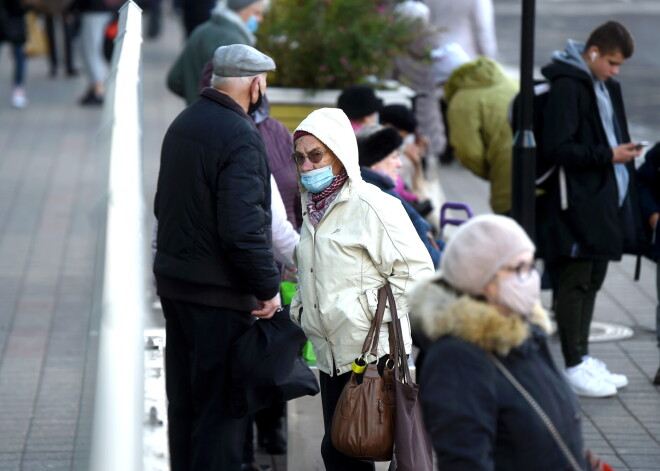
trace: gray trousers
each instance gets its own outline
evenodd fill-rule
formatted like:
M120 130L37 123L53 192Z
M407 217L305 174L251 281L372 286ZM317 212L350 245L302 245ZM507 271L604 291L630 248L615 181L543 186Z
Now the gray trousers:
M90 81L90 85L101 84L105 81L107 73L107 67L105 58L103 54L103 45L105 28L112 18L113 14L110 12L86 12L81 14L81 27L79 40L81 45L82 58Z

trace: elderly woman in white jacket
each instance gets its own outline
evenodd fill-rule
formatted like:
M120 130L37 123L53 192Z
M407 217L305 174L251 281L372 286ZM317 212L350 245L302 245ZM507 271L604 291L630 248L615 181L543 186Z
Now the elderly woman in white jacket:
M340 453L331 445L330 430L334 409L344 386L350 378L351 364L360 353L376 309L378 289L389 281L395 296L399 316L402 320L406 352L410 354L411 344L407 296L414 282L433 274L432 261L400 202L361 179L356 139L348 117L340 109L324 108L312 112L294 131L294 153L292 157L297 166L300 177L303 218L300 241L295 253L299 279L298 289L291 305L291 319L302 328L313 345L319 370L325 429L325 436L322 443L322 455L327 470L374 470L373 463L354 459ZM384 358L389 352L387 323L383 325L379 336L378 356L368 360L374 362ZM390 323L391 317L388 309L383 322Z

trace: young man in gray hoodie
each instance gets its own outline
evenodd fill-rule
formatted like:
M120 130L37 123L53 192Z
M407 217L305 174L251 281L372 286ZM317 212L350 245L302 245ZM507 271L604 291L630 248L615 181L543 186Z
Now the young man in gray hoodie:
M541 69L551 86L543 112L542 146L538 155L556 168L547 192L537 199L538 243L542 256L546 261L554 291L556 321L566 368L567 379L578 395L593 397L610 397L629 382L625 375L611 373L603 362L588 355L588 336L597 294L605 278L609 261L620 260L623 253L639 253L643 244L642 234L635 185L634 159L642 151L629 137L620 84L613 79L627 59L633 55L634 41L628 30L617 21L608 21L595 29L584 44L569 39L565 50L554 52L551 63Z

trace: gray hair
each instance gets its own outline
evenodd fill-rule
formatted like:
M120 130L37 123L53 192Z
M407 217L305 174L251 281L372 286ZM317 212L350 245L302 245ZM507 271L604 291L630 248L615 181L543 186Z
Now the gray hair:
M252 82L255 78L267 74L263 73L264 74L253 75L255 76L231 77L222 77L215 74L212 74L210 85L214 88L218 89L222 89L227 87L233 84L242 85L248 84Z

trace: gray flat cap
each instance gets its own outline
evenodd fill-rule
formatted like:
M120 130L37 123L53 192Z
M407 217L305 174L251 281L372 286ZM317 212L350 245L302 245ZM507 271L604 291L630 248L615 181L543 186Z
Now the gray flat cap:
M258 75L262 73L275 70L276 68L274 61L268 56L254 48L243 44L236 44L232 45L218 47L215 51L213 59L213 72L216 76L225 77L241 77Z
M231 9L231 10L238 11L260 0L228 0L227 3L227 7Z

